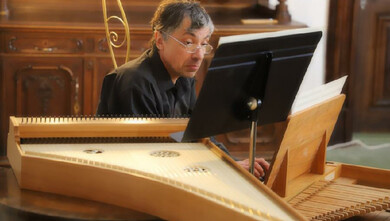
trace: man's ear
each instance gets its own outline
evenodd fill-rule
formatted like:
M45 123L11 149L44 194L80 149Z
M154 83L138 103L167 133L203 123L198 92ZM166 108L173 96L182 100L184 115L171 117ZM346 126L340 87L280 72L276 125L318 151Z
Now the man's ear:
M155 42L156 46L159 50L163 49L164 45L163 42L164 40L162 35L161 32L157 31L155 31L154 36L155 34L154 38L155 36Z

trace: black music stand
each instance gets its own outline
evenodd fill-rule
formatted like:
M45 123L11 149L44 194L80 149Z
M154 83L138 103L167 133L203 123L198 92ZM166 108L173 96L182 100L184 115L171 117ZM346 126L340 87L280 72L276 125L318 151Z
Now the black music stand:
M316 47L322 35L321 31L310 29L297 29L293 30L269 33L234 36L221 39L205 79L194 109L183 137L182 141L189 141L242 129L251 128L250 154L249 158L251 167L249 171L253 173L256 147L256 130L257 126L286 120L298 90Z

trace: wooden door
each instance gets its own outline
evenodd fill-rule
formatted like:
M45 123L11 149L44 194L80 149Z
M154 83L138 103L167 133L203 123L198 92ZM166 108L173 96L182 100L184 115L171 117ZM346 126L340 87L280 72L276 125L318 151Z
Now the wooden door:
M347 98L334 132L333 141L334 143L347 141L351 139L353 132L390 132L390 2L387 0L344 0L346 1L330 0L330 6L327 54L327 63L326 80L330 81L344 75L349 75L344 92L347 94Z
M354 75L351 80L354 85L353 91L354 95L354 99L352 104L353 116L353 131L368 132L390 131L390 2L387 0L367 0L365 1L356 1L354 6L355 14L354 39L352 51L354 51L352 59L354 64L351 71Z

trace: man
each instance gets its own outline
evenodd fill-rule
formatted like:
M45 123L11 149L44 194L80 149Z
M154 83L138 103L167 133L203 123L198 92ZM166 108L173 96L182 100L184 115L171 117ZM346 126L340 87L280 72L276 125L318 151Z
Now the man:
M155 13L151 22L153 31L152 48L136 59L125 64L106 77L103 83L101 98L97 113L99 115L116 115L121 114L125 115L170 116L189 116L196 102L194 77L202 62L205 54L209 54L213 48L208 43L214 27L210 17L198 3L192 1L168 0L161 3ZM255 177L264 176L264 168L268 169L269 165L263 158L257 158L255 165ZM249 160L237 161L242 167L249 169ZM227 151L223 146L218 145L222 150Z

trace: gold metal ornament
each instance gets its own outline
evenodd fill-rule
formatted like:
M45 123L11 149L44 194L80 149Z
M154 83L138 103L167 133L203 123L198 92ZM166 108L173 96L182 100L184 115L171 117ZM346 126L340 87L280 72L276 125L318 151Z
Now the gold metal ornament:
M113 16L107 17L107 9L106 0L102 0L103 12L105 28L106 36L111 57L115 68L117 68L117 64L113 48L119 48L123 46L126 42L126 49L127 47L125 62L127 62L129 58L130 52L130 32L128 22L123 8L120 0L116 0L121 13L121 17L117 16ZM119 38L117 33L114 31L110 31L109 28L109 24L108 24L111 19L114 20L118 20L123 26L125 30L125 37L122 42L118 42Z

